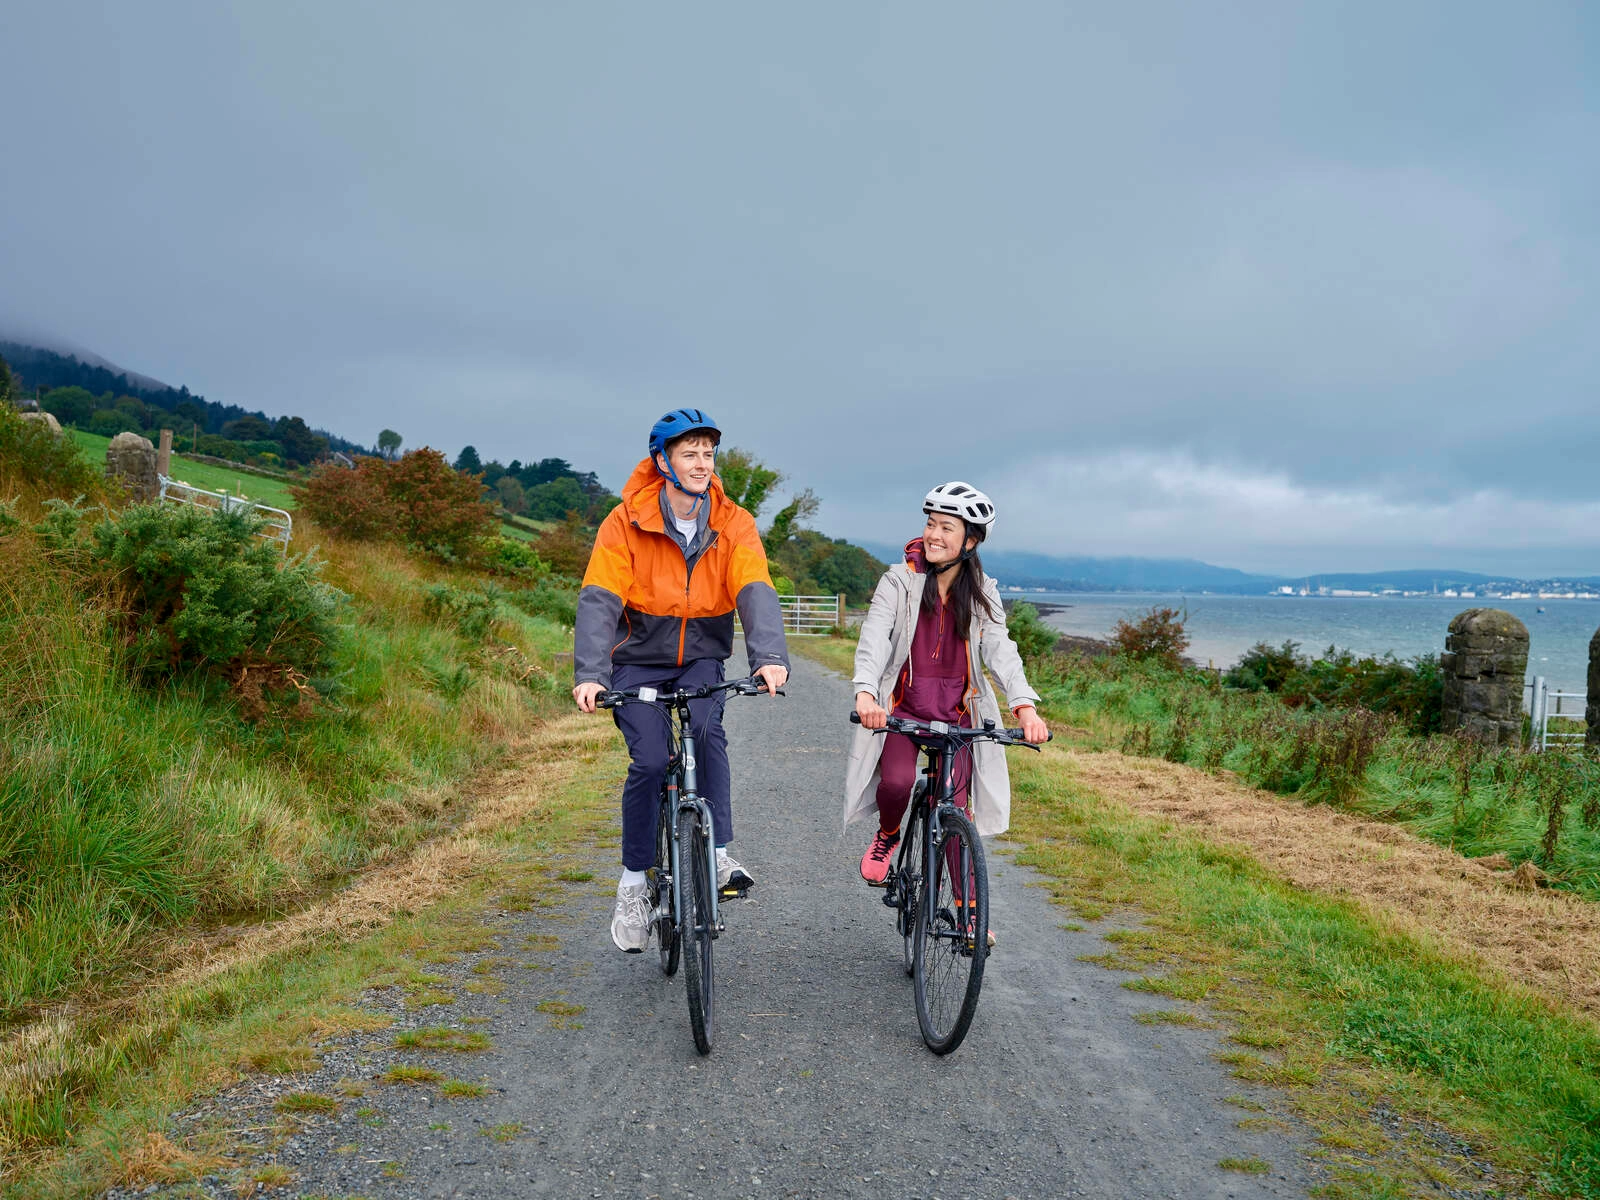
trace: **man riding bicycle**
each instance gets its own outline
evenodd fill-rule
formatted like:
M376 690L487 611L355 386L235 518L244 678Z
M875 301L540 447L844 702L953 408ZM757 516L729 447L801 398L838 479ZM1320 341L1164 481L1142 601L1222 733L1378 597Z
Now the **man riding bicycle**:
M596 698L608 688L686 689L723 681L724 661L731 655L735 609L743 627L750 670L774 694L788 678L788 659L779 606L754 517L727 497L714 471L721 430L702 409L678 409L663 416L650 430L648 453L624 485L621 501L600 526L579 596L574 637L574 699L582 712L596 712ZM623 867L610 931L619 950L641 952L649 937L647 872L655 857L658 798L669 758L668 727L647 705L628 705L612 710L629 746L631 763L622 794ZM698 743L701 792L713 811L718 887L749 888L755 880L727 851L732 835L730 771L721 717L725 694L690 703Z

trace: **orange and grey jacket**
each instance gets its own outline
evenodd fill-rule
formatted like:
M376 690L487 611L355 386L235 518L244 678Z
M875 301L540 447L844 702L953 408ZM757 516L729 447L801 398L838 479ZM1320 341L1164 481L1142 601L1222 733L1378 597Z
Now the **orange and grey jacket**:
M664 484L651 458L638 464L624 487L621 501L600 526L578 598L574 654L575 683L597 682L610 687L613 663L672 666L707 657L725 661L732 652L735 609L743 626L751 673L766 664L789 666L780 607L770 579L764 550L753 516L726 497L719 478L713 477L708 502L700 506L699 529L688 545L668 518Z

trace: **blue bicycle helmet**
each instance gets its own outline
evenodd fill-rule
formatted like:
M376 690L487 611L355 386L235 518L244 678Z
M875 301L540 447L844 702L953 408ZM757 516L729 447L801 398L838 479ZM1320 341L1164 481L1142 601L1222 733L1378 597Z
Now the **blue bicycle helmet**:
M715 441L720 442L721 432L714 419L703 410L686 408L668 412L652 426L649 439L649 453L653 458L657 453L666 453L666 443L691 432L700 431L712 434Z

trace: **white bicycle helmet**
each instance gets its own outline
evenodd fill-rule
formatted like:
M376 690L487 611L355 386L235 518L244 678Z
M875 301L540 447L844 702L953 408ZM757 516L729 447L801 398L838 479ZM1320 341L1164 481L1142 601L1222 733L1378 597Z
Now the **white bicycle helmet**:
M969 524L987 529L994 523L996 513L994 506L988 496L981 491L962 481L951 481L937 486L926 494L922 507L924 513L940 513L958 516Z

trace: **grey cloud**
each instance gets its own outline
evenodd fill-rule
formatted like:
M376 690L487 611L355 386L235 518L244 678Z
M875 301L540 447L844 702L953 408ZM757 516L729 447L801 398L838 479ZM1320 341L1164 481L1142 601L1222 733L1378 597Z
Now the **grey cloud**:
M890 541L931 480L961 476L1013 486L1033 456L1179 455L1245 480L1280 471L1299 485L1437 506L1487 484L1515 491L1542 470L1593 499L1596 236L1596 19L1588 5L1284 5L1264 2L1220 8L1176 3L1094 11L1043 3L990 10L923 4L546 9L520 5L66 5L0 14L0 41L20 49L0 85L5 112L36 114L10 130L0 258L0 317L27 318L128 365L251 407L300 412L356 438L388 425L453 452L467 441L507 458L562 454L619 485L657 412L683 402L710 408L746 444L823 495L825 528ZM1157 552L1181 529L1192 553L1219 558L1293 547L1293 531L1256 528L1243 546L1166 509L1124 526L1110 496L1103 526L1120 530L1123 553ZM1352 526L1326 554L1366 554L1377 534ZM1047 516L1012 533L1040 548L1060 541Z

